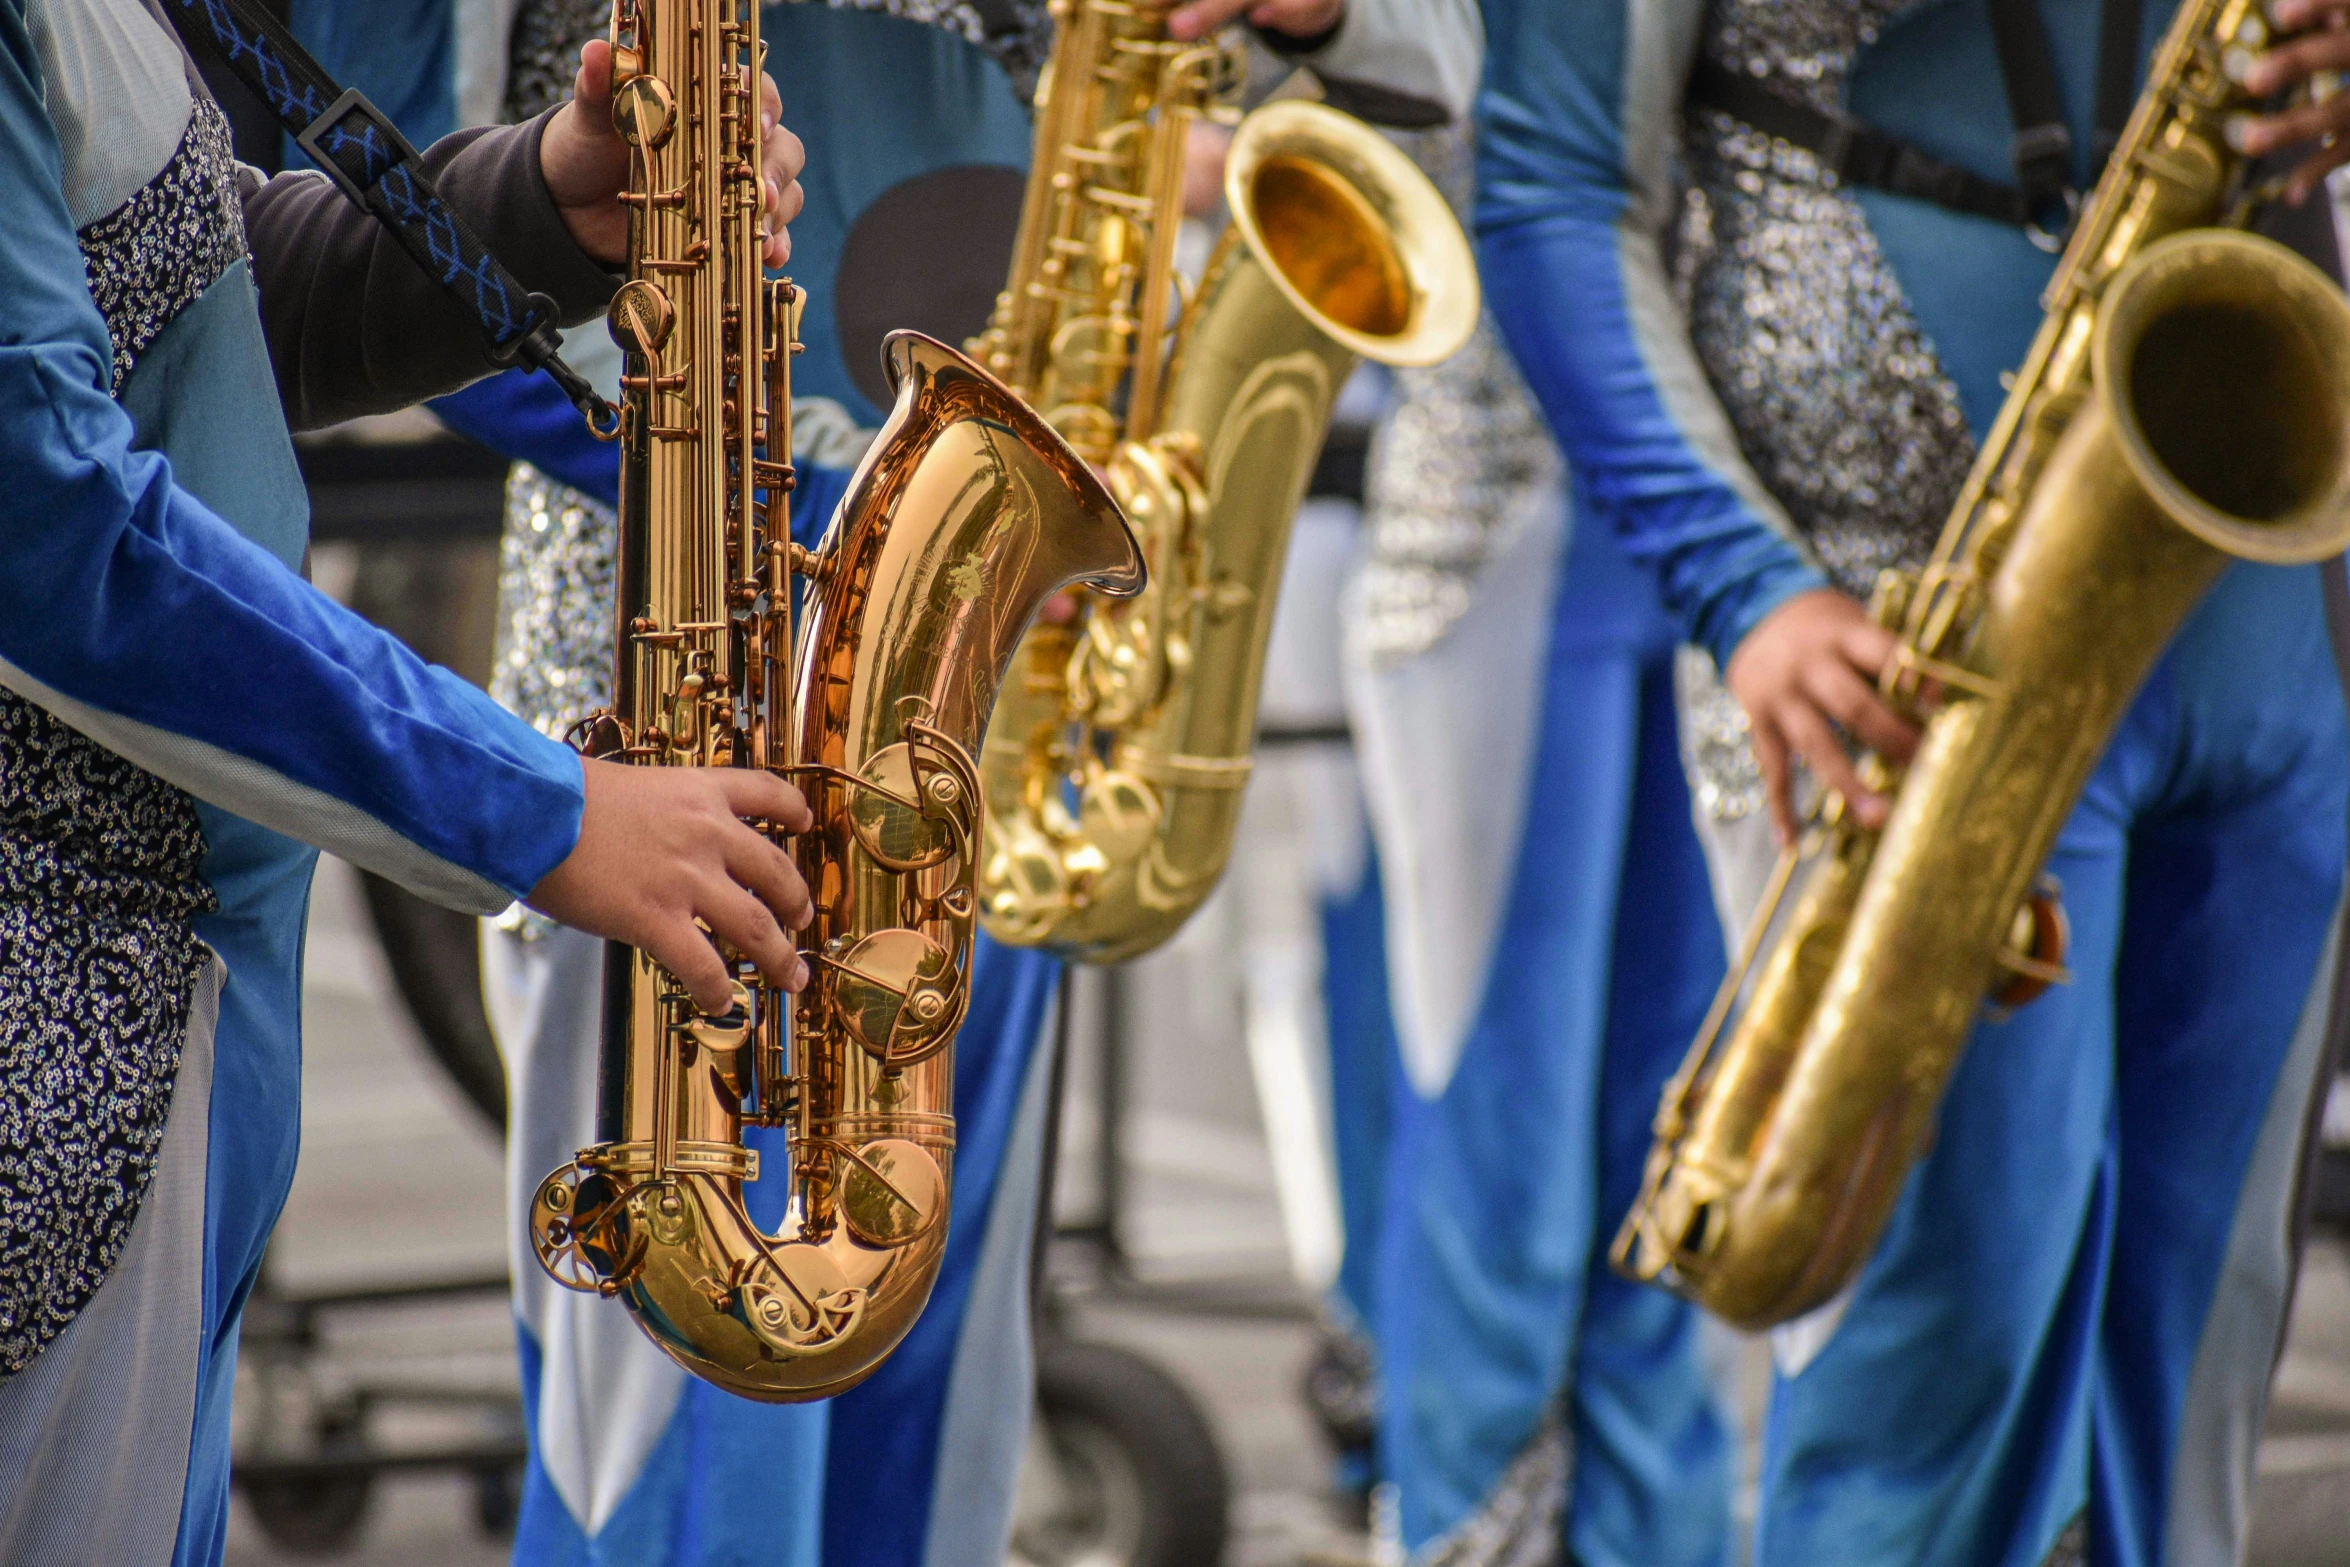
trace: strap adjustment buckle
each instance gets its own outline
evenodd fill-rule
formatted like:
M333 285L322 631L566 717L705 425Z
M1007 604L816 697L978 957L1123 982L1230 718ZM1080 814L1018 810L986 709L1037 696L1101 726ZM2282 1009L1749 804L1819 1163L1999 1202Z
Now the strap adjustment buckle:
M418 153L397 128L359 89L347 89L307 126L294 133L295 144L358 206L372 206L370 192L392 169L417 160ZM366 176L364 183L345 165L345 155L354 158ZM345 126L354 116L361 122L356 135Z

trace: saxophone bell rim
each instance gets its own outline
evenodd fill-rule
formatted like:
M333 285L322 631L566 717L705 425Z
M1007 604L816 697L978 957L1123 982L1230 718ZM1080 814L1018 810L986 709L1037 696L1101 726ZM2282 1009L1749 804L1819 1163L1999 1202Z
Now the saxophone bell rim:
M1335 341L1363 358L1399 369L1434 365L1459 352L1473 333L1483 307L1474 254L1444 195L1403 152L1366 124L1328 105L1300 98L1265 104L1248 115L1237 128L1227 156L1224 193L1233 224L1289 303ZM1255 198L1256 179L1267 162L1285 157L1304 159L1341 180L1372 210L1378 230L1402 267L1411 302L1404 327L1393 334L1361 330L1335 318L1297 285L1269 247Z
M2092 380L2110 413L2121 453L2136 478L2172 521L2228 556L2276 566L2312 564L2350 549L2350 306L2339 286L2308 260L2275 241L2236 229L2200 228L2171 235L2143 249L2112 277L2100 306L2090 347ZM2262 311L2306 343L2323 368L2308 394L2333 398L2334 427L2330 475L2272 521L2237 515L2208 499L2173 471L2142 422L2132 383L2133 357L2153 326L2172 310L2202 304Z
M886 335L882 347L885 372L897 400L881 437L874 440L872 452L888 446L888 427L900 422L912 400L943 379L966 379L978 383L985 410L981 417L1008 428L1013 437L1058 471L1076 494L1082 512L1113 522L1124 547L1124 559L1074 580L1095 592L1111 598L1130 598L1142 592L1148 581L1147 570L1129 518L1104 479L1072 446L1019 395L968 355L938 339L913 329L898 329Z

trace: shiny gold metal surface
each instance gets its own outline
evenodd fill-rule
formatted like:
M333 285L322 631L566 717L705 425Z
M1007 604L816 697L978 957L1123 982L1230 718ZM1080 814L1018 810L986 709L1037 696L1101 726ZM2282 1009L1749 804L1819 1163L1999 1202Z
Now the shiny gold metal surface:
M2148 669L2230 557L2278 563L2312 562L2350 545L2350 307L2329 279L2283 248L2236 230L2272 191L2251 188L2224 126L2256 105L2230 78L2268 43L2256 0L2187 0L2166 36L2114 161L2085 208L2048 291L2045 320L1929 564L1915 580L1887 579L1875 607L1901 643L1884 690L1926 723L1922 746L1904 773L1864 757L1864 776L1898 792L1882 833L1862 831L1831 795L1800 849L1783 859L1744 953L1661 1106L1644 1191L1615 1243L1618 1267L1678 1291L1744 1327L1782 1322L1831 1298L1864 1264L1924 1143L1949 1074L1985 1000L2013 1007L2064 978L2062 913L2040 872L2064 820Z
M927 1301L944 1245L954 1143L950 1044L967 1004L982 796L973 754L1019 637L1047 596L1076 581L1108 594L1139 590L1142 560L1111 496L1076 453L1001 384L953 349L908 332L887 341L896 404L815 553L788 539L790 379L800 295L763 275L757 89L761 48L754 0L618 0L614 28L624 71L615 120L634 151L630 274L609 319L625 350L615 706L581 726L586 750L639 765L764 767L795 779L808 796L816 826L790 843L818 911L799 941L813 978L796 1001L737 960L737 1007L725 1017L700 1016L673 977L633 948L608 948L599 1140L540 1185L530 1223L539 1259L561 1283L619 1298L650 1338L687 1369L734 1393L774 1402L830 1396L868 1375L902 1338ZM749 1217L743 1187L762 1178L782 1184L773 1233ZM784 1128L788 1159L763 1173L745 1127Z
M1040 97L1036 149L1010 281L987 333L969 347L1107 472L1149 559L1151 587L1126 603L1085 595L1074 624L1037 627L1024 646L981 753L990 820L980 879L983 923L997 939L1101 963L1139 955L1169 937L1215 886L1228 856L1249 771L1263 661L1291 526L1322 442L1333 400L1360 355L1398 366L1436 363L1467 341L1480 298L1467 241L1441 195L1399 151L1359 121L1317 104L1284 100L1241 121L1229 152L1224 187L1233 218L1195 292L1174 271L1184 144L1192 124L1216 111L1229 69L1215 46L1170 41L1157 0L1056 0L1060 33Z

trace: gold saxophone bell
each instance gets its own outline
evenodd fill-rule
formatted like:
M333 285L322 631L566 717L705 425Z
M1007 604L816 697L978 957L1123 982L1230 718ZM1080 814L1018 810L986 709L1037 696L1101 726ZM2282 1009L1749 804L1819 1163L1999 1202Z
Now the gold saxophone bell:
M638 765L762 767L800 784L816 824L790 844L817 910L799 945L813 977L797 998L767 985L734 953L735 1007L704 1017L672 975L630 947L607 948L598 1140L539 1186L529 1223L536 1254L557 1282L620 1299L649 1338L687 1370L746 1398L787 1402L839 1394L872 1372L904 1337L928 1299L944 1250L954 1144L951 1044L968 1002L983 794L973 756L1018 639L1049 595L1077 581L1107 595L1138 591L1143 563L1113 498L1074 450L999 382L951 347L908 332L887 341L895 404L814 554L789 541L790 368L801 296L763 277L758 115L747 110L762 55L753 0L617 0L613 41L628 66L615 120L632 153L630 279L613 302L610 326L625 350L615 706L581 726L595 753ZM766 1169L743 1137L755 1125L785 1132L783 1167ZM752 1219L744 1187L764 1179L778 1188L772 1231Z
M1320 104L1289 99L1242 119L1228 151L1224 189L1233 219L1174 326L1166 304L1183 292L1173 266L1185 131L1214 107L1221 76L1215 48L1167 39L1164 6L1062 0L1060 33L1040 97L1036 150L1011 277L988 333L970 346L1106 471L1143 545L1153 585L1126 603L1086 599L1075 621L1031 632L981 753L991 819L980 881L983 924L997 939L1099 963L1134 957L1164 942L1214 889L1230 853L1250 768L1262 667L1289 536L1339 389L1360 357L1400 366L1433 364L1458 350L1475 328L1480 298L1469 244L1439 191L1389 141L1358 121Z
M1644 1188L1614 1245L1619 1269L1669 1286L1739 1326L1767 1327L1826 1302L1861 1269L1892 1211L1968 1033L1985 1006L2019 1006L2064 976L2062 911L2041 867L2122 715L2171 636L2230 560L2310 563L2350 547L2350 305L2330 279L2286 249L2214 221L2241 222L2251 205L2223 127L2246 103L2223 59L2257 12L2252 0L2188 0L2157 54L2146 91L2051 283L2045 322L1925 571L1879 593L1880 618L1901 632L1885 689L1926 721L1921 746L1904 774L1864 757L1864 777L1898 793L1881 834L1862 830L1831 795L1803 850L1784 855L1740 957L1659 1110Z

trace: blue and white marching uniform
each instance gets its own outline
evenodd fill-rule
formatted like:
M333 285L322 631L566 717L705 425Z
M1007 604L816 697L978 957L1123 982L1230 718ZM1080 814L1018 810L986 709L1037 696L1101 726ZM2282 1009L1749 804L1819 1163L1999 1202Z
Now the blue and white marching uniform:
M316 174L267 180L233 162L227 129L158 8L138 0L8 0L0 15L0 387L0 472L0 1171L0 1558L11 1562L208 1563L220 1558L228 1495L228 1409L240 1312L294 1169L298 1125L300 952L314 844L449 905L488 911L532 888L574 845L582 802L578 760L318 594L299 578L309 519L287 431L446 392L485 370L474 330L374 224ZM441 142L427 154L446 196L571 321L600 309L612 280L572 245L538 175L536 125Z
M1764 1439L1757 1564L1896 1561L1939 1567L2228 1562L2242 1553L2256 1435L2290 1275L2287 1197L2328 1003L2321 977L2342 885L2350 755L2315 569L2233 565L2184 625L2122 724L2051 857L2072 919L2074 982L1975 1034L1883 1243L1847 1297L1776 1336L1780 1369ZM1675 623L1722 667L1748 630L1793 593L1830 584L1864 595L1877 569L1922 558L2034 329L2051 262L2019 231L1898 196L1839 187L1810 155L1682 100L1692 60L1701 55L1820 110L1846 109L1988 179L2007 178L2009 118L1984 11L1940 0L1909 6L1827 0L1487 0L1491 66L1481 110L1479 235L1494 309L1573 465L1580 508L1653 568ZM1750 907L1760 811L1740 721L1704 668L1694 681L1690 739L1731 913ZM2087 148L2098 22L2090 0L2042 0L2073 146ZM2168 23L2168 7L2149 7L2146 44Z
M1372 1320L1382 1398L1377 1459L1383 1532L1414 1564L1720 1567L1730 1559L1728 1437L1707 1375L1692 1308L1614 1278L1604 1257L1615 1221L1637 1186L1658 1088L1676 1063L1721 971L1720 939L1676 749L1672 676L1675 640L1647 576L1629 565L1603 528L1571 528L1559 456L1489 323L1454 361L1399 376L1400 405L1375 450L1368 489L1371 555L1350 611L1351 706L1384 873L1391 983L1403 1063L1390 1114ZM1464 136L1429 159L1465 206L1469 150Z

